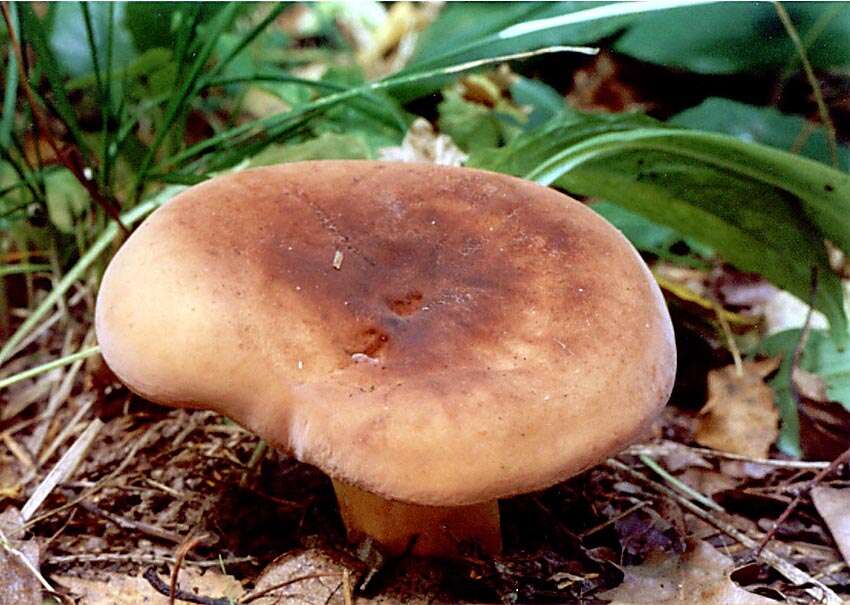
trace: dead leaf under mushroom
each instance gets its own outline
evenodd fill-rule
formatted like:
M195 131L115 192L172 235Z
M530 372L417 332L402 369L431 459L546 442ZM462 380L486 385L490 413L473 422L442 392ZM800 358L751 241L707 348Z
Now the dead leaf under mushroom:
M778 436L779 415L774 403L774 393L763 379L777 369L780 359L773 358L756 362L744 362L740 376L735 365L730 365L710 372L708 378L709 398L700 415L695 433L695 440L702 445L724 451L757 458L767 457L771 445Z
M94 580L68 576L54 576L54 581L67 592L79 599L79 605L168 605L169 598L158 593L147 580L139 576L130 576L119 573L108 573L101 579ZM178 584L180 588L198 595L214 598L227 598L234 601L243 595L245 590L235 578L212 571L201 572L188 568L180 569Z
M623 584L598 596L605 599L611 599L611 605L624 605L650 603L658 605L701 605L706 604L743 605L771 605L779 602L747 591L735 584L729 577L734 565L733 561L704 541L692 542L689 548L680 558L667 555L653 555L643 565L624 567L625 576Z

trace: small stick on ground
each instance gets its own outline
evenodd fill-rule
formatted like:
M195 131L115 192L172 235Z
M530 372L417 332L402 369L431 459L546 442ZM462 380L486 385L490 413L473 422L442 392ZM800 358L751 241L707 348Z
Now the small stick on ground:
M338 573L314 573L295 577L268 587L264 589L247 594L238 600L239 605L243 605L253 601L271 593L281 588L303 581L327 577L339 577Z
M175 599L180 601L202 605L232 605L232 600L227 598L215 598L207 597L179 589L175 590L174 587L167 584L157 575L155 568L149 567L143 574L144 579L147 580L151 587L159 593L170 598L170 603L173 605Z
M643 444L635 445L627 449L625 453L631 455L664 456L673 453L677 448L685 449L698 454L712 457L780 468L801 469L813 469L818 470L829 467L830 461L808 461L755 458L743 455L708 448L694 447L671 441L662 441L656 444Z
M45 565L60 565L74 563L132 563L154 565L174 565L175 559L171 557L119 552L93 554L82 553L67 555L58 555L48 556L45 560ZM190 566L200 568L216 568L222 565L233 565L246 563L254 564L258 561L253 557L247 556L201 561L184 561L184 566Z
M21 510L24 521L29 521L35 512L58 484L70 478L87 453L94 440L104 424L99 418L95 418L53 468L39 485Z
M209 534L204 533L196 536L190 536L178 547L175 553L175 564L171 573L170 580L169 605L174 605L176 591L177 589L177 582L179 571L185 557L190 551L210 537Z
M805 494L807 494L825 478L833 472L840 466L850 461L850 448L849 448L831 462L829 466L823 469L819 472L801 489L776 521L758 546L756 553L758 555L773 538L778 530L785 522L799 504Z
M96 505L90 502L84 501L79 505L84 509L107 520L122 529L134 530L147 535L176 544L183 543L183 538L178 534L148 523L132 520L101 509Z

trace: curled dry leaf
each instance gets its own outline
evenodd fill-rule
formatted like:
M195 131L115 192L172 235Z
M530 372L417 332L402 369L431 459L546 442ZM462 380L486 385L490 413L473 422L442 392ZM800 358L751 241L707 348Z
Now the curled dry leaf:
M825 486L816 486L810 494L817 510L826 523L845 561L850 565L850 489L837 489Z
M85 579L69 576L52 576L56 583L68 593L76 598L79 605L168 605L169 599L155 591L148 581L141 577L110 572L96 580ZM230 599L235 602L245 591L240 582L231 576L211 571L204 573L185 567L179 571L178 585L182 590L207 597Z
M389 161L414 162L425 162L443 165L460 166L466 161L467 156L452 140L449 136L442 134L437 134L430 123L422 118L417 118L411 125L400 147L388 147L381 150L379 159Z
M732 560L702 540L690 544L688 549L682 556L654 555L643 564L624 568L624 582L616 588L599 595L600 598L611 599L611 605L649 604L666 605L698 605L708 604L741 605L771 605L779 602L747 591L735 584L730 578L734 565Z
M779 414L774 404L773 390L764 382L764 378L777 369L780 360L776 358L755 362L743 363L743 372L739 376L734 365L711 371L708 378L709 398L700 415L695 433L695 440L702 445L720 450L758 458L766 457L770 447L778 435Z

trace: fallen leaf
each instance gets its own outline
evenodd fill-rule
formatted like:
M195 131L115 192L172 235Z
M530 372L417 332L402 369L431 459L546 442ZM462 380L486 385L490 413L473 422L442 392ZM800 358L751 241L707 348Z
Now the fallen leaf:
M736 367L732 365L710 372L708 378L709 398L699 417L695 434L696 441L705 446L724 451L760 458L766 457L770 447L779 434L778 426L779 414L774 404L773 391L764 381L765 377L777 369L780 359L774 358L761 361L744 363L742 375L738 375Z
M153 589L147 580L141 577L125 575L108 571L101 579L93 580L67 576L52 576L54 581L78 599L78 605L168 605L169 599ZM212 598L227 598L234 601L243 595L245 591L240 582L231 576L209 571L205 573L189 568L184 568L179 571L178 586L184 591Z
M624 579L621 585L597 596L611 600L611 605L624 605L650 603L658 605L697 605L712 604L735 605L771 605L779 602L742 589L729 578L734 566L733 561L703 541L691 542L689 549L683 555L674 557L655 554L643 564L624 568Z
M6 540L0 539L0 605L38 605L42 603L41 585L35 574L21 559L21 555L26 558L35 569L39 569L39 551L37 543L32 540L20 540L20 530L23 520L19 512L15 509L10 507L0 514L0 529Z
M826 523L845 561L850 565L850 489L837 489L825 486L816 486L811 492L812 499L817 510Z
M449 136L442 134L437 134L429 122L422 118L417 118L411 125L400 146L381 149L379 159L389 161L414 162L425 162L443 165L461 166L468 156L455 144Z
M266 595L252 601L256 605L345 605L346 601L344 593L343 576L347 570L351 575L351 586L355 588L360 574L351 570L359 570L362 566L339 555L318 549L307 549L284 554L276 559L265 568L256 581L253 593L257 593L277 587Z

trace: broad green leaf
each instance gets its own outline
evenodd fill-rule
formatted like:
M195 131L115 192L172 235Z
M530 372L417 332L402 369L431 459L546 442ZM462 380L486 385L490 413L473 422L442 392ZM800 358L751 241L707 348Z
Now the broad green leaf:
M166 1L161 2L127 2L124 25L131 36L134 45L137 51L142 52L155 48L173 48L174 42L174 33L180 26L180 22L189 18L187 3ZM201 2L200 22L207 21L223 8L223 3L213 2Z
M578 9L573 2L471 2L449 2L442 8L438 17L422 34L417 42L416 50L411 63L427 62L444 55L446 51L492 35L514 24L571 12Z
M451 3L429 29L424 32L413 60L400 74L410 74L422 70L439 68L464 62L558 45L586 45L613 34L630 24L641 14L694 3L681 0L664 0L655 2L620 2L604 3L590 2L524 3L497 3L477 5ZM404 102L442 88L447 79L412 83L395 89L394 94Z
M795 401L791 393L791 384L793 356L800 338L800 329L792 329L775 334L762 341L755 352L761 354L771 356L782 356L782 362L777 375L769 382L776 393L776 403L782 419L781 433L777 445L784 452L797 456L801 455L798 412ZM826 385L827 394L831 400L841 403L846 409L850 410L850 348L840 349L825 332L818 330L811 330L800 360L800 367L821 377Z
M813 329L810 333L800 361L800 367L822 377L826 385L827 394L831 400L839 402L850 412L850 347L839 348L825 331ZM771 356L783 355L786 361L790 361L800 337L800 329L784 330L761 341L757 352Z
M811 273L815 267L821 280L816 305L830 319L834 338L844 343L848 338L841 283L830 267L822 240L829 239L844 250L850 250L850 178L822 164L781 151L718 134L666 128L640 115L599 116L574 114L516 140L503 149L471 158L473 165L524 176L545 184L556 183L572 192L607 199L712 247L719 255L741 269L760 273L772 282L804 299L809 296Z
M693 267L707 267L705 259L713 255L713 251L696 240L687 237L669 227L655 223L643 216L611 202L602 201L591 203L590 207L620 230L632 243L636 248L653 254L668 261ZM684 243L685 251L679 250Z
M777 15L775 7L770 2L737 2L683 7L644 16L634 23L615 45L617 50L641 60L707 74L721 74L782 68L797 53ZM809 59L816 68L847 66L850 61L850 4L836 5L824 2L783 2L803 41L812 42L807 52ZM815 41L808 41L806 36L824 13L830 19Z
M522 127L526 130L531 130L540 126L562 113L566 111L565 98L554 89L540 81L519 76L509 89L513 99L517 104L529 109L528 120Z
M60 232L69 234L74 232L75 219L83 213L89 206L91 201L88 193L75 177L66 169L62 169L49 174L46 178L48 216L51 222Z
M668 123L678 126L728 134L742 140L760 143L786 150L796 151L800 154L828 165L832 165L827 134L824 128L813 123L800 116L785 114L771 107L758 107L723 98L714 97L704 100L700 105L684 111L670 119ZM838 151L840 168L846 172L850 165L850 150L845 146L841 146Z
M75 77L92 73L94 69L94 58L89 42L83 12L80 4L73 2L62 2L57 5L53 30L50 35L50 46L58 62L69 76ZM127 2L115 2L113 6L113 68L124 68L134 60L136 55L130 35L123 26ZM92 32L97 49L106 49L109 15L109 5L105 2L91 2L87 5L91 16ZM101 70L106 67L102 63ZM98 59L103 63L103 58Z

